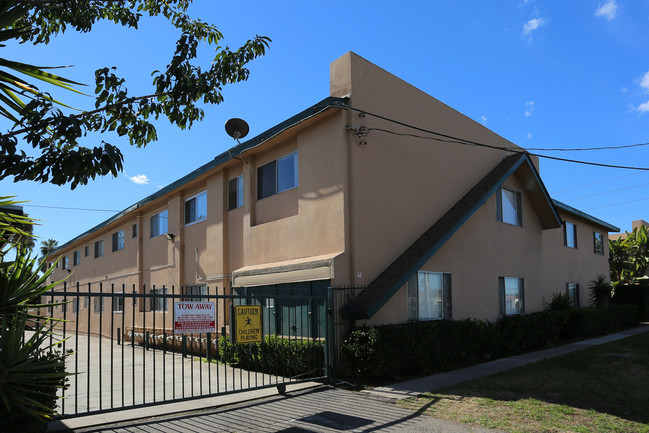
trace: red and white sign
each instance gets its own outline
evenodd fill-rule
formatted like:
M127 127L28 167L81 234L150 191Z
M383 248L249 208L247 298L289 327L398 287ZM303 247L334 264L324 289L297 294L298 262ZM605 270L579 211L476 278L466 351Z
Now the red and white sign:
M185 334L190 333L214 333L216 329L215 318L216 308L214 302L174 302L174 329L175 333Z

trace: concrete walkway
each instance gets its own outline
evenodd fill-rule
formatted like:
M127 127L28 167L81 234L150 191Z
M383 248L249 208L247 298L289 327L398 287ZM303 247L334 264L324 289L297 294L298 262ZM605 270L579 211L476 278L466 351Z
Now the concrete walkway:
M559 356L589 347L617 340L649 331L649 325L601 337L578 342L554 348L498 360L459 370L411 380L358 393L324 386L314 383L288 385L286 396L279 396L273 388L147 408L129 411L112 412L95 416L95 419L73 418L50 425L49 431L100 432L206 432L210 431L237 432L338 432L343 431L366 432L448 432L452 433L473 432L483 433L495 431L466 425L459 425L414 413L394 405L394 400L415 396L421 393L479 378L549 358ZM169 414L185 411L176 415Z
M639 327L593 339L585 340L553 348L500 359L466 368L414 379L386 386L378 387L371 390L361 391L368 394L393 399L405 399L428 391L432 391L449 386L491 375L546 359L574 352L581 349L610 342L649 331L649 324Z

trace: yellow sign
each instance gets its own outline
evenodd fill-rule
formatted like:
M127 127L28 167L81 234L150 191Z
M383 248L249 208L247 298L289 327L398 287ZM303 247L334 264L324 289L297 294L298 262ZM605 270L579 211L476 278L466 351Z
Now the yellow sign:
M263 338L262 325L262 310L260 305L249 305L247 306L241 305L239 306L235 306L234 312L235 332L235 343L257 343L261 342Z

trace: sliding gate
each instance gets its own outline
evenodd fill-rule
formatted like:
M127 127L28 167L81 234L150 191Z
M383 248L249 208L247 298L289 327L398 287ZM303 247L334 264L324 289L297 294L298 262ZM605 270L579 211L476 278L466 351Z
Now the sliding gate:
M224 294L225 290L196 286L177 289L173 287L130 288L99 285L95 287L75 287L44 294L41 302L52 304L47 310L48 316L60 319L51 338L60 341L59 349L69 353L66 362L66 371L72 374L66 388L60 391L57 410L62 417L86 415L227 394L276 386L282 392L287 384L311 381L329 382L333 380L334 345L331 289L314 294L264 293ZM215 332L191 334L177 333L174 329L174 305L178 302L210 303L215 311ZM231 316L236 305L262 305L263 339L261 343L235 344L231 341ZM274 310L274 306L281 306L281 312Z

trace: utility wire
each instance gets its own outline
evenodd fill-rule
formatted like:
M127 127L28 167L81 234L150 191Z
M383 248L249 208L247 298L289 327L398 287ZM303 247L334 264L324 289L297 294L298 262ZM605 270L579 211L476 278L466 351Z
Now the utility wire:
M28 207L37 207L42 208L57 209L66 210L87 211L107 212L116 213L121 212L121 211L102 209L97 209L79 208L65 207L51 206L39 205L25 204L21 206Z
M637 188L644 186L649 185L649 183L645 183L643 184L635 185L618 189L608 191L589 195L575 198L566 200L563 201L574 201L587 198L608 194L621 191L626 190Z
M621 205L625 204L634 203L641 201L649 200L649 196L644 198L636 199L628 201L615 203L586 209L584 210L591 210L609 207Z
M631 173L599 181L586 184L569 188L558 191L552 193L552 195L554 195L565 192L583 188L590 186L608 182L610 181L619 179L639 174L639 173L635 172L637 173Z
M522 148L502 147L460 138L419 127L380 115L352 107L344 107L347 109L375 117L380 119L425 133L434 135L438 137L419 136L415 134L399 133L394 131L378 128L365 128L364 131L368 133L373 130L401 136L409 136L417 138L475 146L508 151L514 153L522 153L546 159L575 163L586 165L621 169L645 171L649 171L649 167L623 166L619 165L599 163L544 155L529 152ZM437 138L442 137L443 139Z

